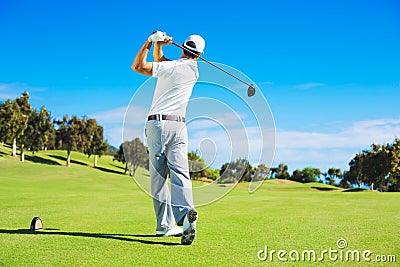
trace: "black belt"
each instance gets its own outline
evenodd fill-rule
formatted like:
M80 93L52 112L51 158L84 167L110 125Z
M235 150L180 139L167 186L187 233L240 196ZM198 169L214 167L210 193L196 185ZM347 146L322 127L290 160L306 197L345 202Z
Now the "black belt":
M148 117L148 121L153 120L167 120L181 122L185 122L185 118L181 116L177 115L165 115L158 114L154 115L149 115Z

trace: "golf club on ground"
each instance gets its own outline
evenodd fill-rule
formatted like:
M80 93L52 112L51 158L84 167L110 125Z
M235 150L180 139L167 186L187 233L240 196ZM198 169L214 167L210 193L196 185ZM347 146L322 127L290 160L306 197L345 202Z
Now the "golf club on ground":
M234 78L245 84L249 86L248 89L247 93L248 97L250 97L254 96L255 92L255 88L253 84L250 84L244 81L236 76L225 70L213 63L200 56L199 57L200 59L220 70ZM199 56L194 52L193 52L185 47L182 46L174 42L172 42L172 44L193 54L194 55Z

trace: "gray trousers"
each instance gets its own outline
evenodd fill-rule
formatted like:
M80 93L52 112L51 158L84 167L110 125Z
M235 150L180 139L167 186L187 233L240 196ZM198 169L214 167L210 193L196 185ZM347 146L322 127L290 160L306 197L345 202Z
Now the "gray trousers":
M146 135L149 152L149 162L151 191L153 199L153 204L157 222L157 226L156 230L159 231L174 228L176 223L180 221L186 214L189 208L193 208L192 184L190 179L187 153L188 147L188 137L185 122L151 120L146 123ZM170 192L168 184L168 174L170 178Z

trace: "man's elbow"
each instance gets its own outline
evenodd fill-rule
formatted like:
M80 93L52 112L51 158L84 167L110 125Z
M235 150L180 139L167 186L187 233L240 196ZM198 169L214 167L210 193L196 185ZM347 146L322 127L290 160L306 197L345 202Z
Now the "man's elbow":
M138 65L132 65L132 67L131 67L133 71L138 72L136 73L144 74L146 73L146 69L142 66Z
M140 72L141 68L142 67L138 64L134 64L136 63L132 64L131 69L136 72Z
M149 76L153 75L151 74L152 70L145 66L138 64L133 64L131 67L134 72L135 70L135 72Z

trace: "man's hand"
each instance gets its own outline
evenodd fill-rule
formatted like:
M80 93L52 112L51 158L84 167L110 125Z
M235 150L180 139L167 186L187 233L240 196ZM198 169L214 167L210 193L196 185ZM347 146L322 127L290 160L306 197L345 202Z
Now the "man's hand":
M157 31L153 33L153 34L148 37L148 41L150 42L157 43L161 45L168 45L172 43L172 37L166 35L166 32Z
M168 36L165 36L164 40L160 41L157 41L157 44L164 45L168 45L172 43L172 37Z
M162 50L162 46L171 44L172 42L172 37L169 36L168 37L164 31L162 34L158 34L158 37L155 37L153 38L156 39L158 38L158 42L157 40L154 45L153 54L154 62L170 61L164 55L163 51Z
M166 33L164 32L158 31L156 31L148 37L148 41L151 42L156 43L154 42L163 41L165 39L166 35Z
M166 32L159 31L155 31L153 34L148 37L148 41L151 42L155 43L160 41L164 41L166 38L167 37Z

